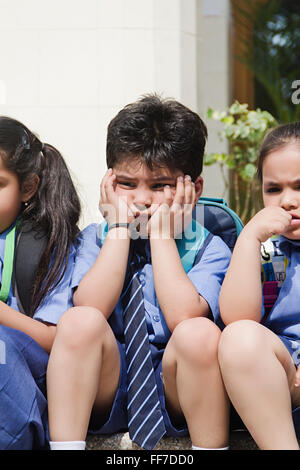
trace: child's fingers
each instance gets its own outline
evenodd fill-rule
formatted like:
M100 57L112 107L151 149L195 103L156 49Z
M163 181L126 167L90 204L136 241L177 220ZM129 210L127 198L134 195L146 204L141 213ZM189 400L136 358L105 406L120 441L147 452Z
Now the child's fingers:
M186 175L185 178L185 204L192 204L194 200L194 186L192 182L191 177L188 175Z
M129 217L131 217L135 218L139 216L140 215L140 211L138 210L134 204L127 203L127 199L126 202L126 203L128 207L128 213Z
M100 187L100 193L101 201L106 202L107 197L105 188L109 177L110 177L112 173L112 169L108 169L105 174L101 182Z
M173 198L172 191L169 185L166 185L164 188L164 192L165 202L169 207L171 206L173 202Z
M114 183L116 179L116 177L114 174L110 174L106 180L104 184L104 191L108 199L109 200L113 201L115 198L115 192Z
M177 179L176 190L173 202L175 204L183 205L185 196L185 187L184 180L182 176L179 176Z

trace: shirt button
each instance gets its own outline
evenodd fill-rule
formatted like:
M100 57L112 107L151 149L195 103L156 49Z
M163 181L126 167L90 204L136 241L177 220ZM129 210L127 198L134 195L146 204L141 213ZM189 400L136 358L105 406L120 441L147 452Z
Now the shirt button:
M154 321L159 322L160 320L160 316L158 315L153 315L153 317Z

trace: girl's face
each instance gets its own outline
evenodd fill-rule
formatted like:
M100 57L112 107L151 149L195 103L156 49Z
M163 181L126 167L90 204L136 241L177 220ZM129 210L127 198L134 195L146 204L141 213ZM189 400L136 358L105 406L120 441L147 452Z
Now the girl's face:
M263 202L265 206L278 206L290 213L293 219L300 219L300 144L292 143L284 146L268 154L263 163L262 174ZM300 239L300 224L292 225L284 235L287 238L294 240Z
M21 209L21 205L26 199L24 199L24 195L20 188L20 184L17 175L11 171L6 169L4 165L1 156L0 159L0 234L4 231L14 222L18 215Z

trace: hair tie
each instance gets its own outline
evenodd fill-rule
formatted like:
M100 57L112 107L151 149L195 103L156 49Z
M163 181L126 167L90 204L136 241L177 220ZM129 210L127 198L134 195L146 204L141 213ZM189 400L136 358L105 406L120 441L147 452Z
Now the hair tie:
M29 137L26 131L25 131L26 133L26 137L24 134L22 137L22 145L24 149L29 150L30 148L30 142ZM27 140L26 138L27 136Z

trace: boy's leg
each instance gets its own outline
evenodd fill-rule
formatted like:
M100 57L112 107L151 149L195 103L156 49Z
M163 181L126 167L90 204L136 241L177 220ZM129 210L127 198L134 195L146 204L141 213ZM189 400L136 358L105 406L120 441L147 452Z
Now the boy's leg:
M94 402L101 411L111 409L118 386L120 370L120 359L118 347L112 331L103 315L95 309L88 307L75 307L64 314L58 323L56 337L50 356L47 374L47 382L49 417L50 441L85 441L91 412Z
M186 420L193 445L204 448L223 448L228 446L229 420L229 404L222 380L217 358L218 344L221 332L215 324L206 318L195 318L181 322L173 332L165 351L162 362L163 378L167 408L173 422L183 414Z
M271 331L259 323L248 320L241 320L233 323L226 327L222 334L219 346L219 360L226 389L233 404L260 449L299 449L292 420L291 395L295 373L295 367L288 351L280 339Z

